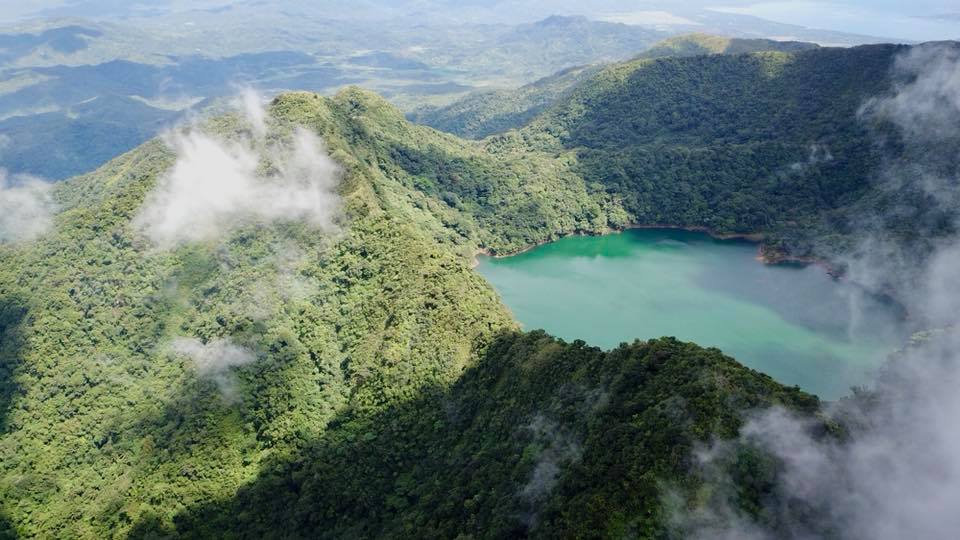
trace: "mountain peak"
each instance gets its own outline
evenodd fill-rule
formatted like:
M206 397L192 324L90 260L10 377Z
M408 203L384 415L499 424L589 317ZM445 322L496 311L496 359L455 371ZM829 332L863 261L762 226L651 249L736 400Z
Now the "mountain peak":
M590 20L583 16L574 16L552 15L535 23L535 25L539 27L557 27L568 26L575 23L582 23Z

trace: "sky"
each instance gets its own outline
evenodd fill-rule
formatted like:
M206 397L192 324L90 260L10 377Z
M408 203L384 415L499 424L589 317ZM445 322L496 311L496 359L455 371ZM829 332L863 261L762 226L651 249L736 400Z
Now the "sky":
M823 29L878 36L885 36L918 41L953 39L960 39L960 0L945 0L933 1L927 0L897 1L875 0L854 0L849 2L804 1L780 1L745 4L705 5L710 9L727 12L751 15L778 22Z

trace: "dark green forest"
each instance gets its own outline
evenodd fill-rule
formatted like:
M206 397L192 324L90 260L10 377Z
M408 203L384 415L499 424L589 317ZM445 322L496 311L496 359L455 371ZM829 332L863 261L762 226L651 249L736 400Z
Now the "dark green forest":
M450 387L428 387L420 397L370 417L347 416L333 421L325 434L294 460L271 462L254 483L241 489L236 498L175 516L175 528L160 530L194 536L269 537L292 526L320 537L402 537L441 538L466 537L666 537L670 534L661 502L665 486L693 500L710 486L696 476L691 453L698 441L735 435L741 423L740 411L781 404L807 413L818 409L817 398L780 386L768 377L746 369L714 349L704 349L668 338L630 344L606 353L581 342L565 343L537 331L528 334L506 333L495 338L478 361ZM762 485L745 486L744 500L757 504L766 493ZM150 522L134 530L134 536L155 532Z
M668 496L693 509L721 489L695 467L692 449L737 435L746 412L777 404L813 420L827 438L844 430L822 418L818 399L744 367L718 350L649 335L609 352L519 329L491 287L470 267L477 252L507 254L572 233L606 233L633 224L665 224L763 236L769 254L828 257L857 238L851 213L886 198L871 187L879 150L868 142L868 131L889 129L860 122L856 113L865 98L890 92L890 65L901 46L870 47L648 59L603 68L522 128L474 142L412 123L380 96L353 87L328 99L312 93L285 93L269 105L270 140L289 140L299 125L321 136L343 173L337 190L343 206L334 231L320 231L298 220L253 224L232 229L225 238L156 249L131 223L176 156L161 140L151 141L94 172L56 185L54 229L33 242L0 244L0 535L29 538L317 537L344 538L677 537L663 506ZM733 464L738 509L761 520L779 464L748 452ZM180 337L211 345L225 338L253 352L255 359L208 378L169 344ZM230 141L251 129L240 117L226 114L195 127ZM941 222L932 224L937 235L950 233Z
M630 223L702 227L720 235L738 234L763 237L767 259L835 260L862 239L862 215L881 215L892 206L908 200L911 227L898 220L884 226L919 258L938 239L955 233L941 208L914 185L878 190L883 170L911 160L920 149L907 148L892 125L861 115L861 108L870 98L891 94L893 61L910 47L895 45L875 45L850 48L812 48L804 44L777 44L778 50L764 40L734 40L696 35L668 40L632 61L604 67L580 81L583 71L564 73L512 93L482 94L440 111L414 116L418 120L472 136L501 130L481 141L487 152L507 160L518 155L532 161L549 156L579 181L574 198L600 205L599 220L591 215L590 226L550 231L557 234L598 231L592 224L616 229ZM496 253L508 253L542 239L530 237L521 241L483 246ZM958 151L955 140L951 149L935 148L939 156ZM519 109L540 112L535 116L514 113ZM525 213L525 218L543 211L540 206Z

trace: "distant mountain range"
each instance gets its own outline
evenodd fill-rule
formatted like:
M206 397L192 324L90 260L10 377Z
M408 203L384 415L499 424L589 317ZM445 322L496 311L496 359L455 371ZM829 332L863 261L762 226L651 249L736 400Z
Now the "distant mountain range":
M329 94L351 83L380 92L407 111L422 106L442 106L478 89L518 87L572 66L612 62L630 58L670 35L692 31L717 31L746 39L761 35L784 35L849 44L877 39L787 27L747 17L703 11L684 15L685 24L664 25L651 16L651 23L630 25L554 15L536 22L480 23L450 18L444 2L412 6L378 2L353 3L348 13L337 3L287 2L266 6L258 2L211 2L192 5L193 9L173 9L165 2L84 1L54 6L40 13L49 18L27 20L0 32L0 130L18 143L0 148L0 168L57 180L93 169L107 157L132 148L160 130L248 85L269 93L300 88ZM496 11L486 2L478 2L476 8L490 14ZM537 111L536 103L519 109Z
M16 173L30 173L57 180L95 168L110 156L130 149L183 117L187 113L210 105L214 100L236 94L241 87L251 86L269 93L293 88L329 92L352 83L379 89L399 103L448 100L483 84L516 84L571 65L624 58L646 48L666 34L644 28L572 18L553 18L534 24L492 27L468 26L458 29L387 27L371 41L369 27L319 22L320 39L305 38L277 42L277 50L261 50L220 57L193 54L194 50L210 50L203 44L173 38L169 30L133 31L110 24L76 25L0 36L0 75L0 129L18 143L0 150L0 166ZM367 48L374 45L395 47L390 51ZM216 36L203 36L204 43L216 43ZM163 43L175 43L176 55Z

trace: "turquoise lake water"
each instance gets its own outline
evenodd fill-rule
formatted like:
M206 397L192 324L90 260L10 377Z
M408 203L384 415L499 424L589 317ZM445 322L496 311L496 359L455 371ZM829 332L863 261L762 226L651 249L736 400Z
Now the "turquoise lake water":
M607 349L637 339L671 336L721 350L747 365L770 375L786 384L797 385L828 400L846 395L850 386L869 382L869 374L901 345L905 334L895 306L869 295L858 286L833 279L817 266L765 265L757 260L757 246L746 242L715 240L704 234L679 230L637 229L607 236L566 238L512 257L497 259L482 256L478 270L489 280L526 330L540 328L567 340L579 339Z

